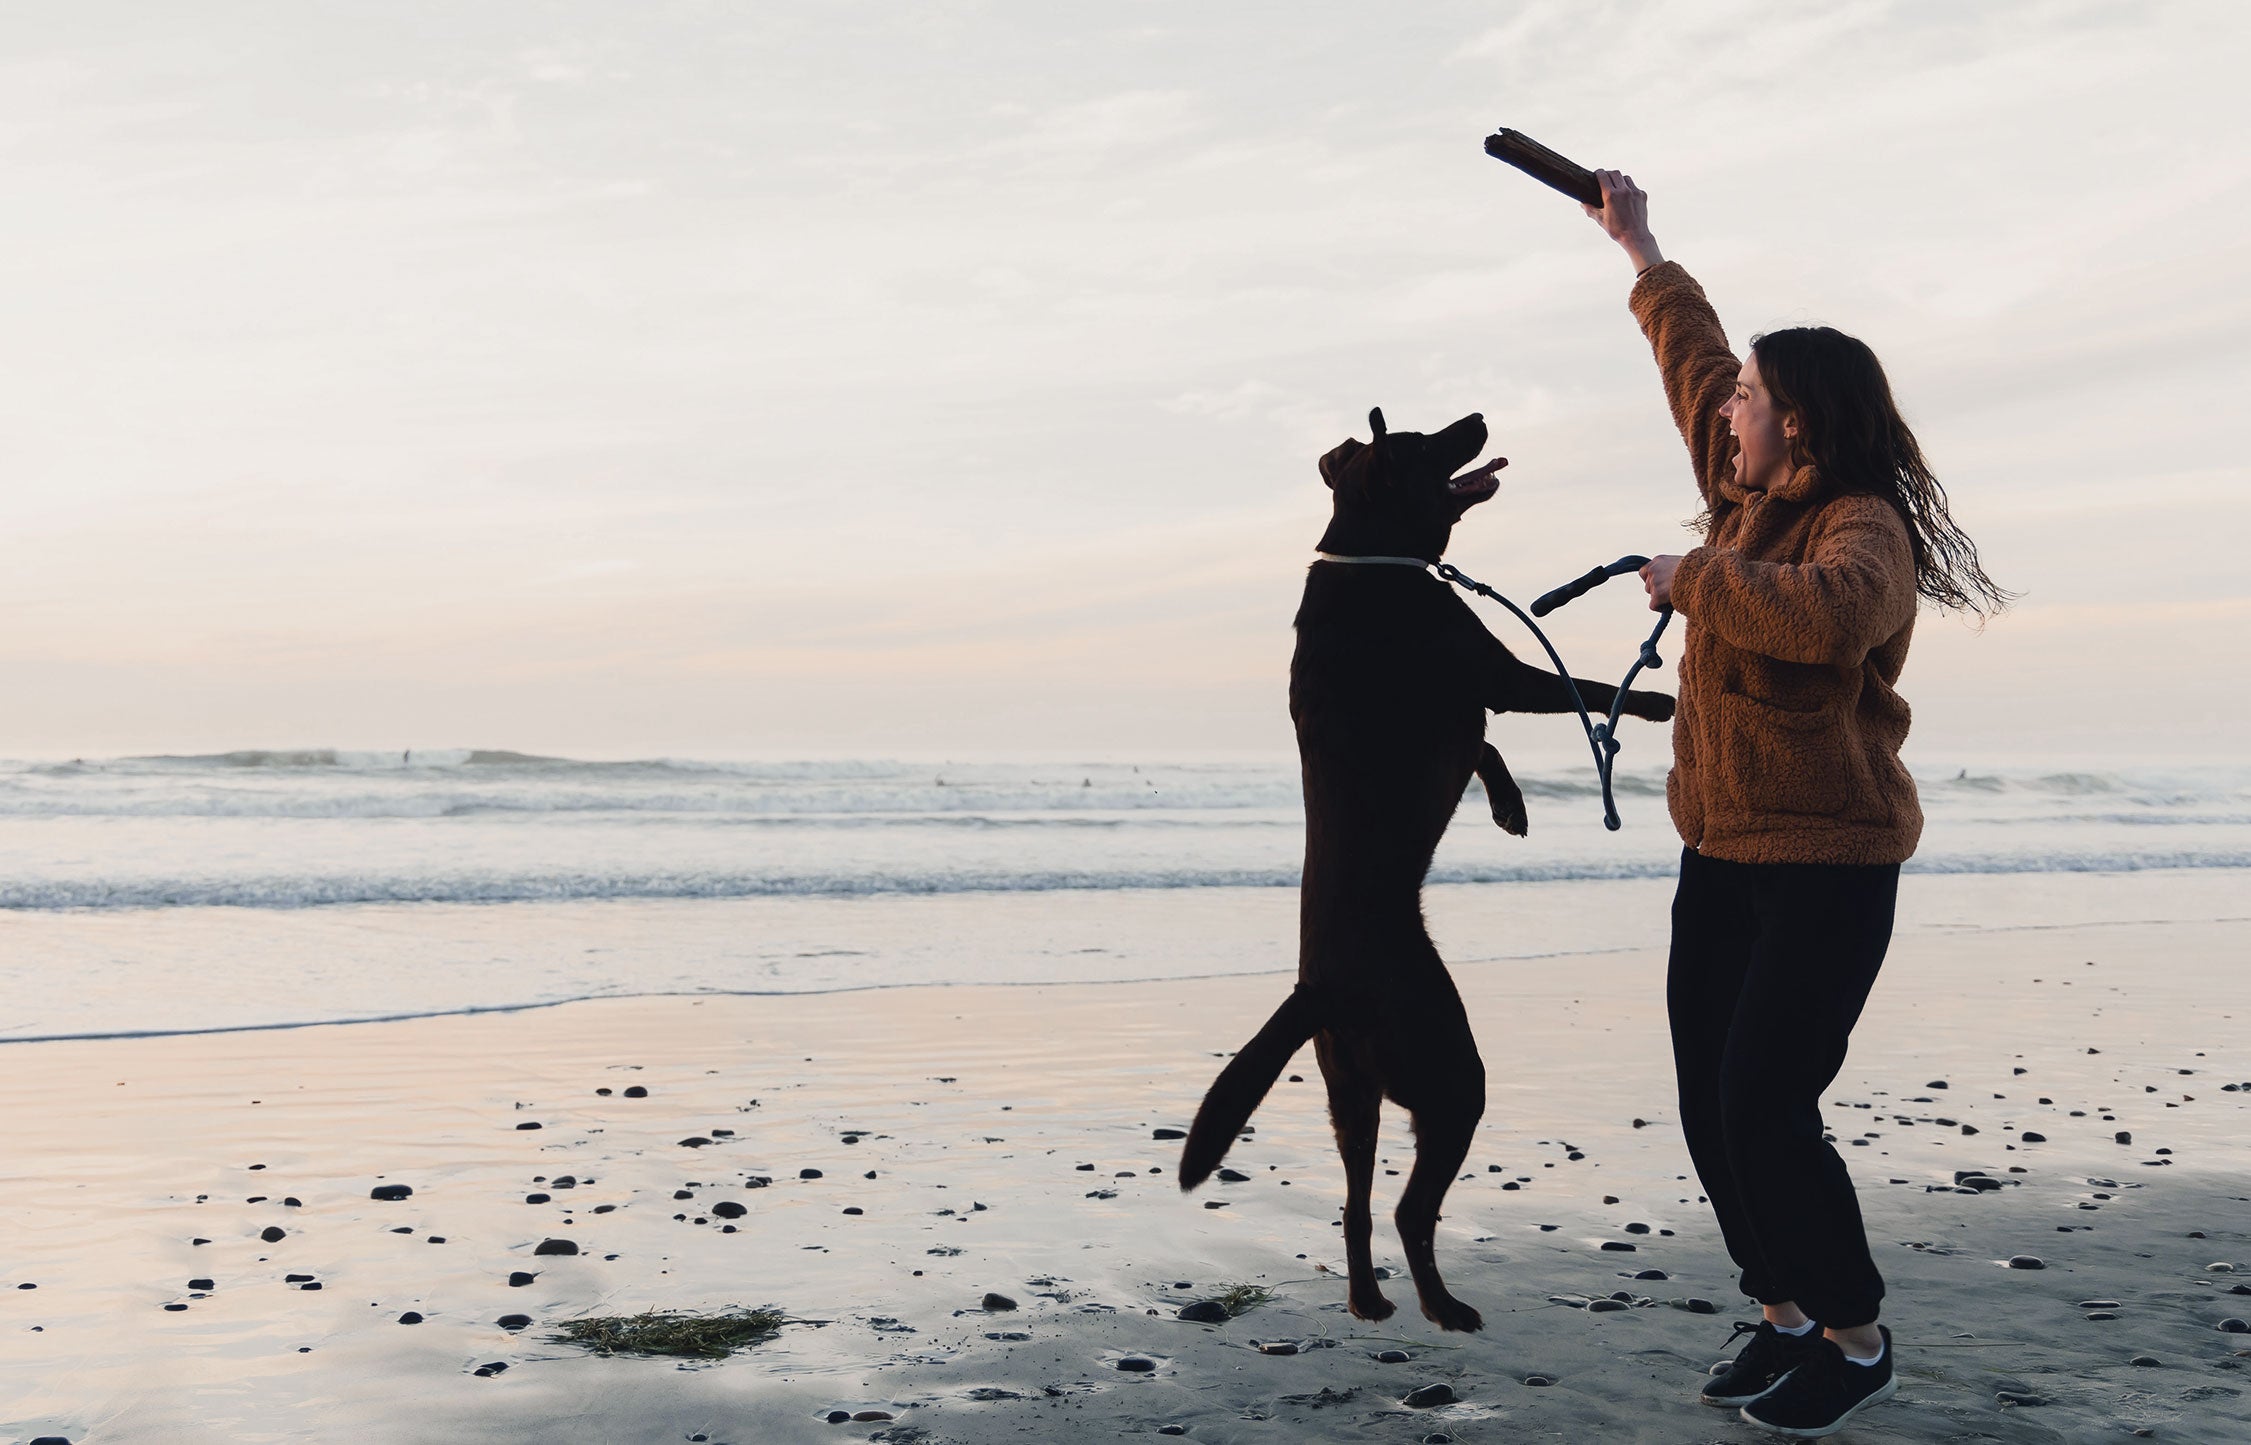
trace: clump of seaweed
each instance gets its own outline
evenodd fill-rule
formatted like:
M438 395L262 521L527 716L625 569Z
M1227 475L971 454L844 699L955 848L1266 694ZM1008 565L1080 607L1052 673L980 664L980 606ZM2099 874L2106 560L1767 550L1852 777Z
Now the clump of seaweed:
M1271 1301L1274 1297L1273 1292L1264 1286L1246 1283L1241 1283L1229 1286L1214 1295L1213 1299L1223 1307L1230 1318L1238 1317Z
M593 1317L563 1322L556 1338L585 1346L601 1356L642 1355L720 1359L773 1337L788 1320L780 1311L769 1308L702 1315L684 1311L652 1311L630 1316Z

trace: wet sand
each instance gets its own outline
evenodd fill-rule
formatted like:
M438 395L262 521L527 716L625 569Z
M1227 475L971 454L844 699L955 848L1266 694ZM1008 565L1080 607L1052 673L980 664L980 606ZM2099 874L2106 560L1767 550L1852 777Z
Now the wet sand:
M1308 1049L1227 1162L1246 1179L1179 1194L1173 1141L1214 1071L1281 997L1286 978L597 1001L536 1012L253 1033L7 1046L9 1106L0 1121L9 1227L0 1275L0 1438L87 1441L962 1441L1150 1437L1173 1425L1192 1440L1714 1441L1766 1438L1693 1397L1735 1319L1747 1317L1674 1127L1657 950L1457 968L1492 1078L1486 1122L1441 1227L1440 1264L1489 1325L1480 1336L1442 1335L1419 1318L1402 1267L1394 1320L1366 1326L1344 1312L1336 1215L1342 1189ZM1903 1390L1847 1440L2251 1439L2251 1336L2221 1329L2251 1304L2251 919L1968 929L1929 919L1904 930L1826 1112L1859 1182L1898 1344ZM776 1337L716 1365L594 1358L551 1333L578 1315L773 1305L792 1318ZM1239 1282L1266 1286L1273 1300L1218 1326L1181 1321L1179 1310ZM1386 1170L1412 1157L1403 1117L1386 1115ZM1401 1398L1438 1383L1458 1402L1412 1409ZM1400 1268L1396 1239L1379 1213L1378 1262Z

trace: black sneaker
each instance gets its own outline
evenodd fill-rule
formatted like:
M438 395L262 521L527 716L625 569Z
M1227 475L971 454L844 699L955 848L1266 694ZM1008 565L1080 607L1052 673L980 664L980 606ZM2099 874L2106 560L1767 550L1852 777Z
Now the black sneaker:
M1740 1410L1741 1417L1747 1422L1788 1437L1807 1439L1824 1437L1840 1430L1861 1410L1890 1398L1898 1391L1889 1330L1881 1329L1885 1352L1877 1363L1866 1366L1849 1361L1835 1344L1823 1338L1818 1349L1767 1396Z
M1761 1399L1771 1392L1785 1376L1805 1360L1822 1337L1817 1326L1801 1337L1782 1333L1770 1322L1761 1320L1756 1326L1738 1321L1725 1345L1730 1345L1744 1333L1753 1337L1734 1360L1717 1366L1701 1390L1700 1399L1710 1405L1735 1409Z

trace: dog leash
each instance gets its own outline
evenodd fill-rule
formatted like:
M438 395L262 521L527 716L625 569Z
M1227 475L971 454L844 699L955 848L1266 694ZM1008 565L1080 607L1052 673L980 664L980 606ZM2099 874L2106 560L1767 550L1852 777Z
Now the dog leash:
M1446 562L1404 556L1317 554L1318 560L1351 564L1400 565L1434 570L1441 579L1496 602L1516 616L1541 644L1569 691L1590 747L1601 788L1605 829L1616 832L1622 825L1613 796L1614 764L1622 746L1615 734L1629 686L1643 669L1657 670L1664 664L1655 647L1674 614L1671 606L1662 607L1657 623L1641 646L1638 658L1619 685L1611 708L1604 721L1595 722L1560 654L1533 617L1545 615L1617 575L1637 570L1648 563L1648 557L1630 555L1596 568L1534 600L1529 615L1509 599Z

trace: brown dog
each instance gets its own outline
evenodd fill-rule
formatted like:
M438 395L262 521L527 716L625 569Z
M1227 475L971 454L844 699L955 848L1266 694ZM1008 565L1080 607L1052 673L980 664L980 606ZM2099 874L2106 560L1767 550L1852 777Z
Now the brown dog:
M1485 1074L1464 1007L1423 925L1419 893L1433 854L1474 771L1484 782L1496 824L1518 836L1528 829L1523 796L1484 733L1486 711L1569 712L1575 705L1564 679L1516 659L1445 581L1413 566L1319 561L1311 567L1299 615L1289 697L1300 748L1307 819L1298 986L1211 1085L1185 1141L1179 1181L1189 1191L1210 1176L1289 1059L1309 1038L1315 1041L1346 1178L1344 1221L1351 1313L1367 1321L1393 1314L1372 1269L1370 1199L1381 1102L1386 1096L1412 1114L1417 1156L1394 1216L1424 1315L1446 1330L1477 1330L1481 1315L1447 1291L1434 1261L1439 1205L1465 1158L1484 1107ZM1333 518L1318 547L1326 554L1439 560L1462 513L1498 490L1488 470L1456 478L1486 444L1483 417L1471 414L1435 434L1388 433L1376 410L1372 446L1350 439L1321 459L1321 474L1333 491ZM1624 710L1655 722L1672 716L1670 696L1633 690ZM1591 710L1607 711L1616 689L1583 679L1575 684Z

